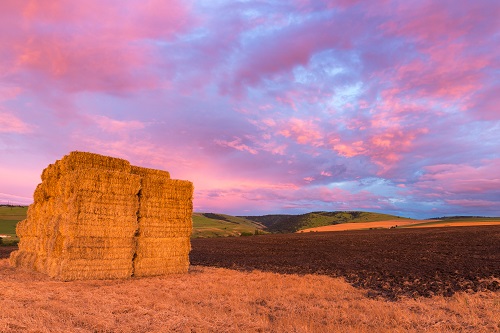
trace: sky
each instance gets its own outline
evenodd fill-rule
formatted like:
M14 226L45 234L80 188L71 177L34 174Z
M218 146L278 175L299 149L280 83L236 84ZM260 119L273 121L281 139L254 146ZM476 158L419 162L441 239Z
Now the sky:
M296 214L314 211L363 210L420 218L454 215L500 216L500 19L499 0L286 0L256 1L215 0L69 1L9 0L0 2L0 202L29 204L44 167L72 151L86 151L128 159L132 164L170 171L172 178L191 180L195 186L194 211L239 215Z

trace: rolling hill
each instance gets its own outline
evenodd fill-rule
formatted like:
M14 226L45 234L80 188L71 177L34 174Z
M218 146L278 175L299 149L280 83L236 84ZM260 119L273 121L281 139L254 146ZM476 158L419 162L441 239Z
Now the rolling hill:
M237 217L223 214L207 213L193 213L193 231L192 238L222 237L233 236L247 236L262 233L264 233L265 226L257 222L246 219L241 217Z
M296 232L305 229L338 224L347 223L370 222L401 219L402 221L410 219L392 215L368 212L352 211L345 211L325 212L314 212L298 215L275 215L253 216L240 216L243 218L263 224L269 232L285 233Z

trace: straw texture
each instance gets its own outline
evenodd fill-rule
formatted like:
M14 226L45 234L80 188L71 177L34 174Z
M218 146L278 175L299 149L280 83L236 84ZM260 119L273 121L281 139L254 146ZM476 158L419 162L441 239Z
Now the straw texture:
M139 203L140 203L138 218L139 226L138 232L136 256L134 260L134 276L148 276L187 272L189 266L190 236L192 232L192 208L193 186L191 182L171 179L167 173L160 173L156 170L134 167L131 172L141 175L141 187Z
M28 209L27 219L19 222L16 231L20 238L19 249L11 254L10 262L13 266L33 269L63 280L126 278L133 276L146 276L187 272L189 264L193 187L192 182L170 179L169 172L133 166L125 160L85 152L73 152L48 166L42 173L42 183L38 185L34 193L34 202Z

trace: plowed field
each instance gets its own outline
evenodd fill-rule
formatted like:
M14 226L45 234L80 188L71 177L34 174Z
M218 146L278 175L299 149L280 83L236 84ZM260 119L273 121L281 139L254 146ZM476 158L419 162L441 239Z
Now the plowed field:
M191 264L198 265L230 268L241 270L257 270L296 274L312 273L343 277L354 286L371 289L369 294L374 296L378 295L392 299L402 296L426 296L439 295L450 296L458 291L500 290L500 226L483 226L479 227L461 227L351 231L272 235L232 238L192 239Z

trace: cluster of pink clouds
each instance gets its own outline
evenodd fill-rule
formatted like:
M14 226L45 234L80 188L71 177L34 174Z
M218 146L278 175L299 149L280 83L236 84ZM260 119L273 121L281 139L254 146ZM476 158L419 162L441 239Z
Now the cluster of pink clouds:
M414 217L453 215L500 215L500 84L498 70L500 63L500 4L493 0L464 1L398 0L370 1L366 0L184 1L177 0L113 1L52 1L48 4L30 0L0 2L0 202L29 203L43 167L72 150L91 151L129 159L132 163L169 170L174 177L192 180L195 185L195 210L234 214L299 213L315 210L370 210Z

